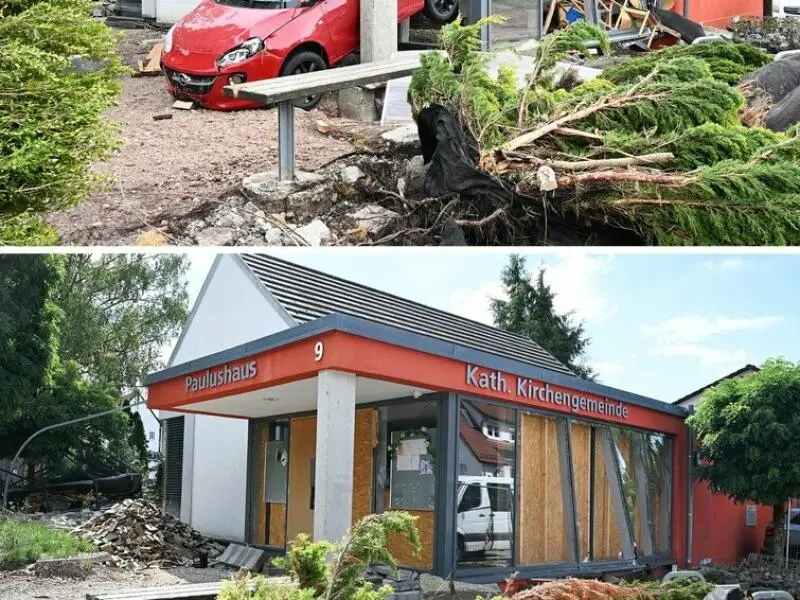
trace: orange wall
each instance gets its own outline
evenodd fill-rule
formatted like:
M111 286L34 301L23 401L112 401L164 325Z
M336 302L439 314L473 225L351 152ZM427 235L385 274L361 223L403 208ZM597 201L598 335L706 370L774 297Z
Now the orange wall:
M759 552L763 545L765 528L772 521L772 507L759 506L758 510L757 525L753 527L746 526L746 504L737 504L725 495L712 493L706 482L696 481L693 485L693 518L692 563L698 564L705 559L710 559L714 562L729 565L736 565L751 552Z
M733 17L745 18L762 16L763 10L763 0L677 0L674 10L682 15L682 3L686 1L688 8L688 18L704 25L720 28L724 28L731 24Z

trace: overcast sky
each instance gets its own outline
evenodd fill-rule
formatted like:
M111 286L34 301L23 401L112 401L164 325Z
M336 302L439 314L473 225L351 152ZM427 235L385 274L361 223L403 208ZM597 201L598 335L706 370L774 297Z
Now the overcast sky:
M562 311L571 310L584 324L591 341L588 351L589 361L605 384L670 402L748 363L761 364L767 357L782 356L796 362L800 360L800 254L693 254L635 253L600 254L583 251L544 251L522 252L532 272L542 263L547 269L546 279L556 293L556 307ZM509 256L508 251L426 249L354 250L328 248L273 252L282 258L490 324L489 298L501 294L499 275ZM190 298L193 302L214 259L214 253L193 253L188 281Z

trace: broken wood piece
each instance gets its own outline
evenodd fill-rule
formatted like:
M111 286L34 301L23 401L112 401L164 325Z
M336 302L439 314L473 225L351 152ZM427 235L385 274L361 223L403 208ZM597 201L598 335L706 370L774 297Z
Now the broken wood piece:
M594 171L559 177L558 184L561 189L589 183L622 182L635 183L649 183L672 187L684 186L692 182L694 178L689 176L658 173L650 173L630 170L632 171Z
M191 110L194 106L194 101L187 101L177 100L173 103L172 107L176 109L187 110Z
M498 172L530 170L531 165L547 166L555 169L569 171L585 171L593 169L604 169L647 165L668 162L674 158L673 154L668 152L627 157L573 161L549 160L542 159L535 156L512 155L502 162L498 162L497 167Z
M174 117L171 113L160 113L162 114L157 114L152 117L154 121L157 121L171 119Z

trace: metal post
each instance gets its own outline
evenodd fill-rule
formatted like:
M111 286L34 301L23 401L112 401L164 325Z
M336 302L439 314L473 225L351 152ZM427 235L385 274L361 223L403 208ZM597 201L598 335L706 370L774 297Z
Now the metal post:
M786 539L785 562L785 566L787 570L789 566L790 543L791 503L791 499L787 502L786 519Z
M295 177L295 138L294 115L294 106L293 101L283 101L278 103L278 149L279 177L280 181L293 181Z
M17 461L26 447L34 438L47 431L61 427L75 424L111 414L122 410L143 404L143 400L139 402L126 405L123 404L116 408L91 415L62 422L47 426L31 434L23 443L20 447L10 463L12 467ZM2 507L5 508L7 505L8 493L11 477L5 478Z

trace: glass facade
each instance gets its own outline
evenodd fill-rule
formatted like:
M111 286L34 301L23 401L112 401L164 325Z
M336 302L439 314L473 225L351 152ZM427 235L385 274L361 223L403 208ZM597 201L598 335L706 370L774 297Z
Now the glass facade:
M672 551L673 439L666 435L531 411L463 397L459 404L457 464L457 569L464 571L478 568L583 563L598 561L645 561L669 557Z

